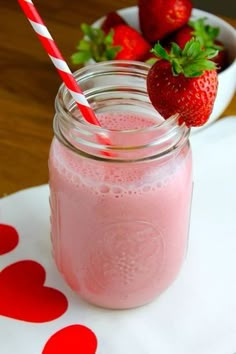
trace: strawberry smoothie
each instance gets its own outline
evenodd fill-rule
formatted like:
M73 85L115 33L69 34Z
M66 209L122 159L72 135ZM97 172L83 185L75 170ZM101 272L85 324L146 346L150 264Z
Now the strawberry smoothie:
M69 285L85 300L99 306L110 308L130 308L148 303L170 286L179 272L185 256L188 237L189 222L192 187L192 166L191 151L187 142L180 147L159 158L142 161L128 161L121 163L90 158L73 151L54 138L51 146L49 162L50 181L51 233L54 257L58 268ZM146 128L154 124L153 120L142 114L125 112L121 113L108 113L98 114L101 125L111 130L120 130Z

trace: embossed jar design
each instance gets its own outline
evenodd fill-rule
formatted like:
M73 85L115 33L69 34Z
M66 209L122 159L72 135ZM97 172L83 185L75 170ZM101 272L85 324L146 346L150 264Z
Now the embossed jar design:
M150 302L172 284L179 272L186 254L192 189L192 166L191 151L188 140L189 132L188 127L177 125L177 116L164 121L151 105L146 90L146 78L149 67L144 63L115 61L91 65L76 72L75 76L100 122L102 127L90 125L81 116L65 87L61 85L56 100L56 112L54 120L55 136L51 145L49 160L50 201L51 209L51 235L54 257L58 268L69 285L84 299L99 306L111 308L131 308ZM109 137L110 144L106 145L97 136Z

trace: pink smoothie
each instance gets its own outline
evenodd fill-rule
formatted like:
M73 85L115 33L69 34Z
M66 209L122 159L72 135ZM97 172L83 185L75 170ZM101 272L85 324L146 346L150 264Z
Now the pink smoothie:
M128 308L142 305L149 302L171 285L178 273L185 257L187 244L192 187L191 162L191 153L187 146L174 153L168 158L136 163L119 163L105 162L83 157L67 148L54 138L51 147L49 163L50 176L51 232L54 258L59 269L70 286L86 300L97 305L112 308ZM122 129L139 128L152 125L153 121L137 114L104 114L99 116L100 123L110 129Z

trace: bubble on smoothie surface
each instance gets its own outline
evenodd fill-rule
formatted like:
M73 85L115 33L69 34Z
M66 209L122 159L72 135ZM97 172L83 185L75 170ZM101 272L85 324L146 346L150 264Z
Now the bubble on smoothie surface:
M157 123L155 119L147 116L143 114L134 113L130 112L127 115L127 112L114 112L110 113L109 111L109 114L103 113L98 114L97 117L102 127L107 129L114 130L133 130L140 129L153 126Z

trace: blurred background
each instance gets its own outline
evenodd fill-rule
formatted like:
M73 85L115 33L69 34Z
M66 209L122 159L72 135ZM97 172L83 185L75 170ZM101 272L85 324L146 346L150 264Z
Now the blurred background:
M192 0L192 2L195 8L197 8L214 13L232 17L236 17L236 1L234 0Z

